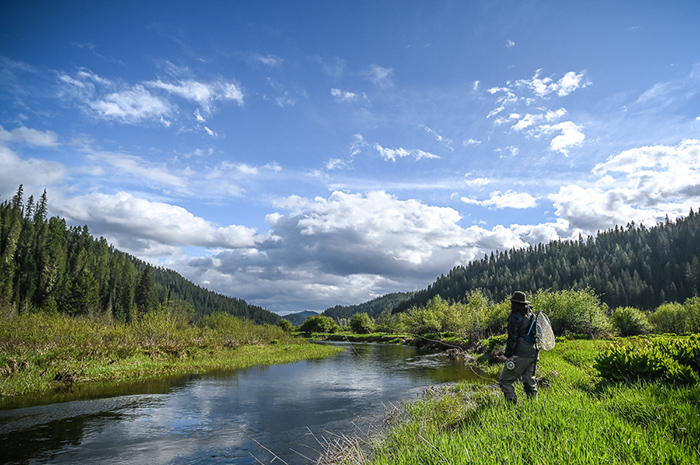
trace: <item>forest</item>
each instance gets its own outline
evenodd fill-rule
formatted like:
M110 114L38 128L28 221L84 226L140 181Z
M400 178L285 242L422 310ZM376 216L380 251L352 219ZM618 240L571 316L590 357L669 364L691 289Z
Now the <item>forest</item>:
M30 197L24 202L23 188L21 185L13 198L0 204L0 315L23 314L40 310L50 313L60 312L70 315L105 315L119 322L130 322L166 303L192 321L216 313L225 313L250 320L260 324L275 324L281 319L278 315L240 299L225 296L205 289L187 280L174 271L152 265L114 248L102 237L95 239L86 227L67 226L66 221L58 217L47 218L47 194L45 190L39 200Z
M624 227L616 227L585 239L581 236L576 240L558 241L507 251L492 253L467 265L454 267L447 275L440 276L434 283L393 307L392 313L404 312L412 308L426 306L431 299L438 296L450 302L466 302L469 293L478 289L489 299L499 302L519 289L529 293L544 289L553 291L590 289L610 308L631 306L647 311L668 302L682 302L697 295L700 290L700 216L691 209L687 217L671 221L667 217L666 221L649 228L631 223Z

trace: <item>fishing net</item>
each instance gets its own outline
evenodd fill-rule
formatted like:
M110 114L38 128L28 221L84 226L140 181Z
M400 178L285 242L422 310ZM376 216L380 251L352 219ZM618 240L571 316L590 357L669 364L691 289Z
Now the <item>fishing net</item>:
M550 350L554 348L555 344L555 337L549 320L547 316L544 312L539 312L537 316L537 336L538 344L541 350Z

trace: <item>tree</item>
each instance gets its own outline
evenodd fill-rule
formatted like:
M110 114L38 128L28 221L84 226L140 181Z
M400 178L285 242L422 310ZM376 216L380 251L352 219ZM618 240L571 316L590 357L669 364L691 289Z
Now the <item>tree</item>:
M284 319L280 319L277 324L280 328L281 328L286 332L291 332L293 328L293 324L288 320Z
M332 319L328 317L319 315L308 318L300 327L300 330L306 333L320 332L321 333L333 333L337 332L340 328L336 322Z
M350 322L350 326L353 332L359 334L366 334L371 333L374 329L374 324L372 320L367 313L357 313L351 317Z
M135 291L134 302L138 310L139 314L147 313L155 309L158 304L155 281L153 277L153 268L149 265L141 274L140 279Z

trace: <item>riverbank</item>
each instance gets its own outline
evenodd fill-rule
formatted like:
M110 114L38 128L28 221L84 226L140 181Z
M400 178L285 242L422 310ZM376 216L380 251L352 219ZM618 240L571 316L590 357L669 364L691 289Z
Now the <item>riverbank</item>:
M345 442L345 454L341 459L337 447L332 451L333 463L376 465L390 463L397 465L422 464L470 464L535 463L541 464L638 463L660 463L677 464L700 463L700 390L695 386L685 387L656 383L634 384L603 384L591 366L597 354L611 343L598 340L559 341L554 351L542 353L538 369L539 399L535 402L524 401L520 391L521 402L515 407L506 404L497 386L480 386L462 383L442 388L426 390L419 401L392 407L387 413L388 429L361 445L356 438ZM483 367L492 375L496 375L503 365Z
M216 370L245 368L253 366L295 362L303 359L327 357L343 349L311 343L288 334L276 326L258 325L226 315L207 317L198 326L186 325L166 314L151 315L134 324L125 324L84 317L70 317L63 315L29 314L0 320L0 399L26 394L65 388L80 384L145 379L176 374L199 373Z

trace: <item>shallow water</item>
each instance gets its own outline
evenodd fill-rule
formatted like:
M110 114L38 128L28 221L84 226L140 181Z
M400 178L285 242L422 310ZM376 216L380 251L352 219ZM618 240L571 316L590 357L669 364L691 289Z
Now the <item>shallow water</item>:
M91 463L112 464L139 463L151 465L168 464L238 464L271 463L276 455L290 465L312 463L319 455L320 443L336 434L363 434L380 426L386 405L414 399L425 386L462 380L482 381L461 360L453 361L444 354L422 352L414 348L395 345L335 343L347 349L342 354L325 359L173 378L147 382L77 389L73 392L52 393L50 397L15 399L31 406L0 410L0 463Z

